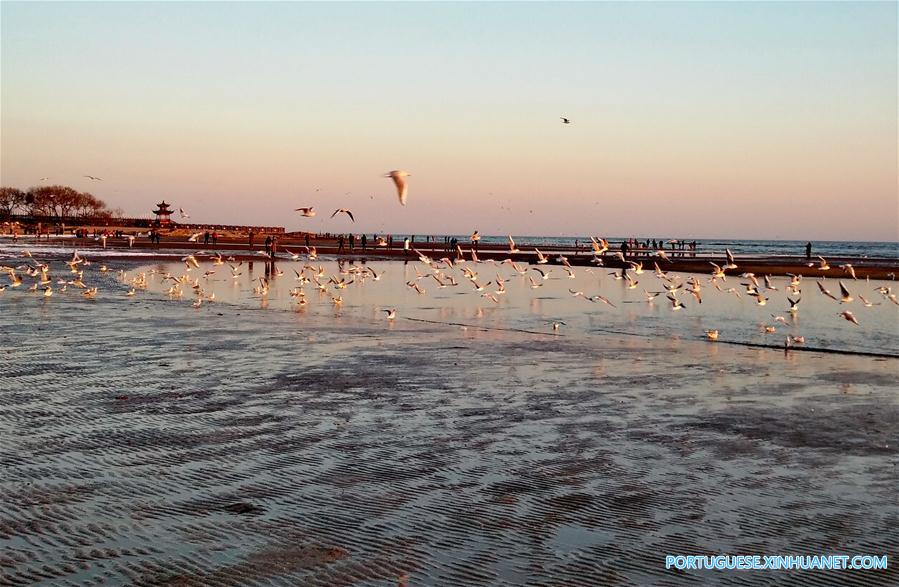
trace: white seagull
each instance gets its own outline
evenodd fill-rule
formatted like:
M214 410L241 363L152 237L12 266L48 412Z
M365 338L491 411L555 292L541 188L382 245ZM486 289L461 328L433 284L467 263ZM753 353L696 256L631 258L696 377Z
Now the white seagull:
M400 170L394 170L387 173L384 177L391 178L396 186L398 198L401 205L405 206L407 199L407 186L404 178L412 175L407 172Z
M355 222L354 218L351 211L347 209L341 208L339 208L332 213L331 218L334 218L337 214L342 213L344 213L348 215L353 222Z

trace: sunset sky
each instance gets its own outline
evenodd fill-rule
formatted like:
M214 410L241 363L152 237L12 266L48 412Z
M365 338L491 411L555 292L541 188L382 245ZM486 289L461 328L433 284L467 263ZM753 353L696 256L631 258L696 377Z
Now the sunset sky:
M188 210L195 221L266 224L324 231L515 234L871 240L899 240L899 196L897 190L897 6L895 2L433 3L0 3L2 185L28 188L43 178L91 192L130 215L145 216L161 198ZM410 171L408 205L401 208L384 173L396 168ZM337 206L352 209L358 222L328 217ZM313 205L320 215L303 219L293 208Z

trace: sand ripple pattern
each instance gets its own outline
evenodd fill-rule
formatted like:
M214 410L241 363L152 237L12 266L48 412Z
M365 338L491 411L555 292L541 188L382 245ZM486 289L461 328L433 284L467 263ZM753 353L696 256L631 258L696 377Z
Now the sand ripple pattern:
M896 498L899 431L894 362L813 356L785 358L759 349L716 348L700 343L594 337L589 347L572 340L399 323L392 329L213 306L199 310L152 300L58 304L48 311L31 297L4 301L0 357L0 585L73 585L91 583L155 585L395 585L406 575L409 585L881 585L898 583L899 505ZM890 553L893 569L885 572L688 573L664 571L664 553L820 553Z

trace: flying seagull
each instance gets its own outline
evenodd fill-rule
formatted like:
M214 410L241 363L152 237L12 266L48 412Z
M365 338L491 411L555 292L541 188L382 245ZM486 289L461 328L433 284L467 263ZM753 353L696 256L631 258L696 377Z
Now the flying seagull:
M303 216L308 217L314 217L316 214L313 207L301 207L294 210L298 212L301 212Z
M346 213L350 218L353 222L355 222L354 218L350 210L342 208L338 208L340 209L335 210L331 217L332 218L333 218L339 213Z
M180 216L182 219L186 218L190 218L190 216L183 208L179 208L179 212Z
M84 177L88 178L95 181L103 181L102 178L97 177L90 175L85 175Z
M571 124L571 120L568 118L564 117L560 117L561 120L563 124Z
M384 177L391 178L396 186L398 198L401 205L405 206L407 198L407 186L404 178L410 176L408 172L400 170L394 170L387 173Z

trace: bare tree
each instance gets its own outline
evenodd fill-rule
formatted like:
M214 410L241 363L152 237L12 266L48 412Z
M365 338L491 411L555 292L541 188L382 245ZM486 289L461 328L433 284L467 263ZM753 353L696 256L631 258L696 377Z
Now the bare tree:
M49 186L35 186L24 192L15 188L0 188L0 214L5 213L10 214L12 210L18 209L31 216L47 216L58 222L74 219L84 219L102 217L110 217L111 213L104 202L88 192L79 192L71 187L58 185Z
M13 214L25 204L25 193L21 189L9 187L0 187L0 217L5 217L7 218Z

